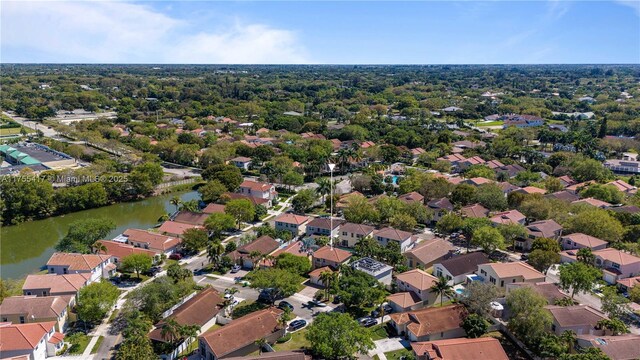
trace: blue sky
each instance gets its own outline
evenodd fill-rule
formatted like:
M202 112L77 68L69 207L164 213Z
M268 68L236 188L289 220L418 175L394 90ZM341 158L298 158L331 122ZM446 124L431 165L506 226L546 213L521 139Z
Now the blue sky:
M364 1L337 2L251 1L235 2L231 1L213 2L202 1L168 2L87 1L65 2L2 1L0 50L1 62L32 62L145 63L260 63L379 64L611 63L640 63L640 1L477 1L449 2L423 1L402 2Z

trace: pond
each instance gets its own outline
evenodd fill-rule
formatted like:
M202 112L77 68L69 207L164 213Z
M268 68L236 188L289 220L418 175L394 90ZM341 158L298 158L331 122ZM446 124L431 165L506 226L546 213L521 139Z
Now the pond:
M175 193L149 198L136 202L120 203L104 207L82 211L45 219L27 222L11 226L3 226L0 230L0 276L5 279L10 278L19 278L31 273L39 271L45 264L54 251L54 247L61 238L65 236L70 224L78 220L93 218L110 218L116 225L116 229L109 234L108 238L113 238L128 228L134 228L147 229L155 226L162 215L175 210L175 206L169 203L172 197L178 196L184 201L199 199L199 194L195 191Z

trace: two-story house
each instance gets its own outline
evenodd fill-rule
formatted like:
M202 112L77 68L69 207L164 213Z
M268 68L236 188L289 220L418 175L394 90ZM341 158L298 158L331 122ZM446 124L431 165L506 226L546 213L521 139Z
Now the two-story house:
M581 233L572 233L574 234L565 235L561 237L560 243L563 250L576 250L582 248L589 248L593 250L601 250L607 248L608 242L592 236Z
M22 287L23 295L34 295L39 297L54 296L60 296L71 308L75 305L79 290L90 283L89 278L89 274L81 273L73 274L57 275L53 274L39 275L28 275Z
M527 238L520 238L516 239L515 244L516 248L527 251L531 250L534 241L539 238L547 238L557 240L560 238L562 231L562 226L550 218L549 220L535 221L526 226Z
M26 323L22 324L0 323L0 342L2 345L0 354L0 358L4 359L37 360L43 360L47 358L55 356L58 351L63 350L64 334L55 331L55 321L50 322Z
M610 284L615 284L617 280L636 276L640 275L640 258L620 250L610 248L599 250L593 252L595 259L596 265L603 269L603 279Z
M114 275L116 267L112 261L112 257L108 255L96 254L89 254L67 253L56 252L51 256L46 265L48 273L60 275L69 274L87 274L89 277L89 282L95 282L102 278L108 278Z
M524 262L511 262L509 263L488 263L478 265L478 269L477 273L483 281L496 285L501 291L505 291L506 284L520 282L536 283L545 281L546 276Z
M151 250L159 254L164 254L168 256L177 251L178 247L182 242L180 238L174 237L137 229L127 229L121 236L126 243L133 245L133 246Z
M414 355L417 360L477 360L479 354L483 359L500 360L509 360L509 359L499 340L490 337L468 339L464 338L441 340L425 342L415 342L411 343Z
M335 219L334 218L332 222L329 218L321 218L317 217L307 223L306 228L306 236L323 236L335 239L338 237L340 227L344 220Z
M386 247L389 242L395 242L399 244L401 252L405 251L411 246L414 241L413 234L409 232L401 230L396 229L391 227L385 227L387 228L380 229L373 232L373 238L381 245Z
M252 159L247 157L240 156L234 158L230 160L230 163L244 171L248 171L251 165L252 161Z
M314 252L312 257L313 259L312 264L314 269L321 268L327 266L333 269L338 269L340 265L344 264L348 262L352 255L350 252L327 245L322 247Z
M244 180L240 185L238 192L243 195L255 198L263 199L268 201L267 207L271 207L273 205L272 201L276 198L277 194L276 190L274 185L262 182L258 182L250 180Z
M508 211L502 212L496 214L490 218L491 221L494 226L502 225L517 224L524 225L526 220L526 216L517 210L512 210Z
M350 223L348 222L341 225L339 233L339 241L342 246L349 247L354 247L357 242L361 239L372 235L375 229L373 226L366 225L362 224Z
M112 257L112 261L115 265L119 267L123 258L133 254L144 254L152 258L153 262L157 261L161 256L154 251L140 247L136 247L130 244L123 243L115 241L103 240L99 242L106 248L101 252L107 255Z
M262 259L252 257L252 254L263 256L268 255L279 249L280 243L269 236L264 235L249 243L243 245L227 255L236 263L247 269L252 269L256 267L256 263Z
M67 310L67 302L61 297L57 296L37 297L33 295L29 296L14 296L5 298L0 306L0 322L10 322L15 324L19 324L39 322L55 322L55 329L59 332L64 332L66 328L68 315Z
M433 216L432 221L435 222L439 221L443 216L452 211L453 211L454 207L448 198L441 198L435 199L427 202L427 206L434 212Z
M279 231L287 231L291 232L292 236L295 237L305 232L306 224L312 219L308 216L291 214L289 213L284 213L274 218L274 228Z
M414 269L403 273L397 274L394 281L398 290L397 294L393 294L388 297L389 303L394 309L395 312L399 312L417 309L428 305L432 305L438 300L438 295L431 291L431 287L437 282L437 278L420 269Z
M431 238L433 239L424 240L413 247L407 250L403 254L406 260L406 265L412 269L420 266L426 269L430 267L435 263L450 258L456 249L450 242L439 238Z

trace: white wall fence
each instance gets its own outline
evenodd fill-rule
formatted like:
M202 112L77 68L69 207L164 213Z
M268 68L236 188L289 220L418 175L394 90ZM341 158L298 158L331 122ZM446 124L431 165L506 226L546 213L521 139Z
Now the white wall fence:
M189 338L184 341L177 346L171 353L161 355L160 358L164 360L173 360L177 358L179 354L185 350L195 341L197 341L197 337L193 338ZM206 331L213 326L218 323L225 324L229 322L218 321L218 316L215 316L203 325L197 335L199 335ZM220 317L220 320L223 320L225 318Z

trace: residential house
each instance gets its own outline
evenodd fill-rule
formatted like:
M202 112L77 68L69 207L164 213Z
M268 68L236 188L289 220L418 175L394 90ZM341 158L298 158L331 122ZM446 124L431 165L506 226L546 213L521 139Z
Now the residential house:
M571 330L578 335L588 334L591 335L604 335L603 330L595 330L598 321L608 319L603 313L587 305L560 306L550 305L545 307L552 315L553 321L551 329L556 335L560 336L563 332Z
M589 248L593 250L601 250L607 248L608 242L592 236L581 233L574 233L569 235L565 235L561 237L560 244L563 250L576 250L582 248Z
M501 117L504 119L503 128L505 129L511 126L514 126L520 128L535 127L544 126L544 120L539 117L531 115L519 115L511 114Z
M490 218L491 222L496 226L502 225L517 224L524 225L526 220L526 216L517 210L512 210L508 211L502 212L496 214Z
M459 163L467 159L463 155L459 154L450 154L452 155L447 155L443 157L437 158L437 161L444 161L450 163L452 167L457 168Z
M483 177L475 177L473 178L472 178L464 180L464 183L470 185L478 187L479 186L492 183L495 182L491 180Z
M331 267L327 266L323 266L315 269L308 273L310 283L317 286L321 287L325 286L323 281L322 278L322 274L326 272L330 273L334 273L335 272Z
M159 254L171 255L172 253L176 252L178 247L182 242L181 238L168 236L143 230L135 229L128 229L121 235L125 242L133 246L151 250Z
M373 277L378 281L382 283L387 286L391 285L393 267L379 261L373 259L369 257L363 257L354 262L350 264L352 268L363 272Z
M231 357L248 355L258 350L256 343L257 340L264 339L271 344L284 335L286 329L280 328L278 319L282 315L283 311L276 308L269 308L254 312L232 321L223 327L208 331L198 337L200 354L204 360L213 360L231 358Z
M573 193L566 190L561 190L563 191L560 191L545 195L546 198L551 198L559 200L570 203L574 201L579 200L579 196Z
M450 339L426 342L414 342L410 344L417 360L476 360L480 359L493 360L510 360L498 339L490 337Z
M352 198L357 197L365 198L365 196L361 193L357 191L352 192L341 195L336 203L334 203L334 207L339 210L343 210L348 207Z
M506 284L506 294L509 294L511 291L525 287L530 288L535 292L542 296L546 299L548 304L553 305L557 301L561 299L568 298L568 296L560 290L556 284L549 282L540 282L536 283L524 282L518 282Z
M240 194L256 198L264 199L268 201L268 207L272 207L272 201L276 198L277 194L274 184L271 184L249 180L244 180L241 184L238 191Z
M387 296L386 299L388 303L392 308L395 313L401 312L405 312L418 309L424 307L424 305L421 299L418 295L413 292L409 291L405 291L392 294Z
M202 210L202 213L206 214L221 213L225 213L225 205L222 204L210 203Z
M470 205L466 206L465 206L460 209L460 212L463 217L476 218L484 218L488 216L490 211L479 203L478 203Z
M558 177L558 179L565 188L575 184L577 183L573 178L568 175L566 175Z
M74 307L79 290L90 283L88 274L80 273L76 274L57 275L53 274L39 275L28 275L22 287L23 295L34 295L39 297L54 296L60 296L70 307Z
M439 238L432 238L421 242L403 254L407 261L406 265L410 268L415 268L419 266L426 268L431 267L434 263L442 261L450 258L456 249L451 243Z
M609 203L601 200L590 197L578 200L572 202L572 204L584 204L599 208L604 209L610 208L613 205Z
M252 163L252 159L247 157L240 156L234 158L230 160L230 163L244 171L248 171Z
M255 207L260 205L269 208L273 205L272 199L268 199L251 196L239 193L234 193L226 192L221 195L221 199L222 198L229 200L233 200L242 199L250 201Z
M452 203L450 202L448 198L444 197L443 198L435 199L428 202L427 206L434 211L432 221L435 222L439 221L443 216L452 211L453 211L454 207Z
M64 335L55 331L56 322L52 321L50 322L45 322L18 324L6 323L0 323L0 359L14 359L22 357L31 360L41 360L55 356L58 351L62 350L64 343Z
M450 305L442 307L432 307L406 312L390 314L390 324L400 336L405 336L410 342L436 340L457 338L464 337L466 334L461 325L468 313L463 305Z
M640 359L640 335L626 334L627 335L613 336L583 335L577 336L577 345L581 348L597 347L607 356L612 360L633 360Z
M33 295L30 296L18 296L6 297L0 305L0 322L10 322L15 324L19 324L39 322L55 322L55 330L63 333L66 329L68 315L67 308L68 304L61 296L55 296L37 297Z
M438 299L438 294L431 291L431 287L437 282L437 278L423 270L417 269L413 269L396 275L395 283L399 292L413 292L420 300L420 306L429 305L433 305Z
M520 187L514 185L508 182L501 182L497 183L498 186L506 196L512 192L516 191L520 189Z
M490 160L485 163L485 166L489 167L491 169L498 169L505 166L505 165L498 160Z
M453 285L465 282L466 276L474 273L478 269L478 265L490 262L488 256L483 252L474 252L452 257L446 260L434 264L433 269L433 274L438 277L442 277L448 280L449 285Z
M203 226L205 222L210 215L206 213L202 212L181 211L177 213L173 219L173 221L185 224L193 225L198 226Z
M388 243L392 241L397 242L400 246L400 251L403 252L407 250L413 242L414 238L412 233L405 231L399 230L391 227L387 227L382 229L374 231L372 235L375 240L381 245L386 247Z
M462 171L472 166L477 165L483 165L487 162L485 160L478 156L472 156L474 157L467 158L458 162L458 171Z
M226 358L226 360L312 360L312 357L310 355L306 355L303 350L296 350L292 351L282 351L268 352L264 352L258 355L254 355L239 357Z
M610 248L599 250L593 252L597 266L603 269L603 279L610 284L615 284L617 280L627 278L634 277L640 275L640 258L620 250Z
M257 258L252 258L252 254L260 254L262 257L270 254L279 249L280 243L269 236L264 235L249 243L243 245L227 255L236 263L247 269L253 269L256 261L262 260Z
M604 167L616 173L635 174L640 174L640 161L623 160L613 159L607 159L603 164Z
M151 340L164 343L172 342L177 339L167 338L166 333L163 337L162 330L168 320L173 320L181 326L195 325L201 328L207 324L209 327L215 324L217 315L221 310L224 304L224 300L218 291L211 287L207 287L176 308L165 318L156 324L148 336Z
M335 219L334 218L332 222L330 218L323 218L317 217L307 223L306 228L306 236L324 236L335 239L339 233L339 229L343 221L344 220Z
M632 288L636 286L640 286L640 276L635 276L637 277L634 277L622 279L617 280L616 284L619 290L623 292L627 292Z
M108 255L96 254L89 254L67 253L55 252L49 259L46 265L48 273L60 275L67 274L85 274L89 276L89 282L95 282L102 278L108 278L114 275L116 267L112 262L112 257Z
M497 174L504 173L509 178L513 178L518 175L521 171L522 172L527 170L519 164L511 164L509 165L505 165L501 167L494 169L495 170Z
M466 140L460 140L462 141L458 141L451 144L454 147L456 147L464 149L471 149L482 148L486 146L486 143L482 141L477 141L477 142Z
M591 185L597 183L594 181L585 181L587 182L577 183L569 186L564 189L574 194L577 194L585 188Z
M189 224L173 221L165 221L158 229L159 232L167 236L181 238L185 231L189 229L202 229L202 226Z
M613 186L617 188L620 191L628 195L632 195L637 193L637 187L629 184L626 182L622 180L616 180L605 184L608 185Z
M313 268L315 269L327 266L331 267L333 269L338 269L340 265L344 264L348 262L352 255L350 252L334 247L327 245L325 245L314 252L312 256L313 261L312 262Z
M342 246L349 247L354 247L357 242L361 239L368 236L372 236L375 229L373 226L366 225L362 224L351 223L347 222L340 226L339 237L339 241Z
M274 228L279 231L287 231L291 232L292 236L295 237L301 234L305 233L306 224L312 219L308 216L302 215L297 215L289 213L284 213L274 218Z
M526 251L531 250L534 241L539 238L547 238L557 240L560 238L562 231L562 226L550 218L549 220L535 221L526 226L527 235L525 239L520 238L516 239L515 244L516 248Z
M478 269L477 274L482 278L484 282L488 282L494 284L504 292L506 284L520 282L536 283L545 281L545 275L543 274L524 262L511 262L509 263L489 263L478 265Z
M529 195L536 194L541 194L543 195L547 192L545 191L547 190L532 186L527 186L515 191L517 192Z
M144 254L150 257L155 261L160 257L155 251L138 247L129 244L113 241L107 240L103 240L99 242L107 249L102 252L112 257L113 263L117 266L121 265L121 260L125 257L134 254Z
M409 193L398 196L398 199L406 203L410 203L415 202L422 204L424 203L424 196L419 193L414 191Z

